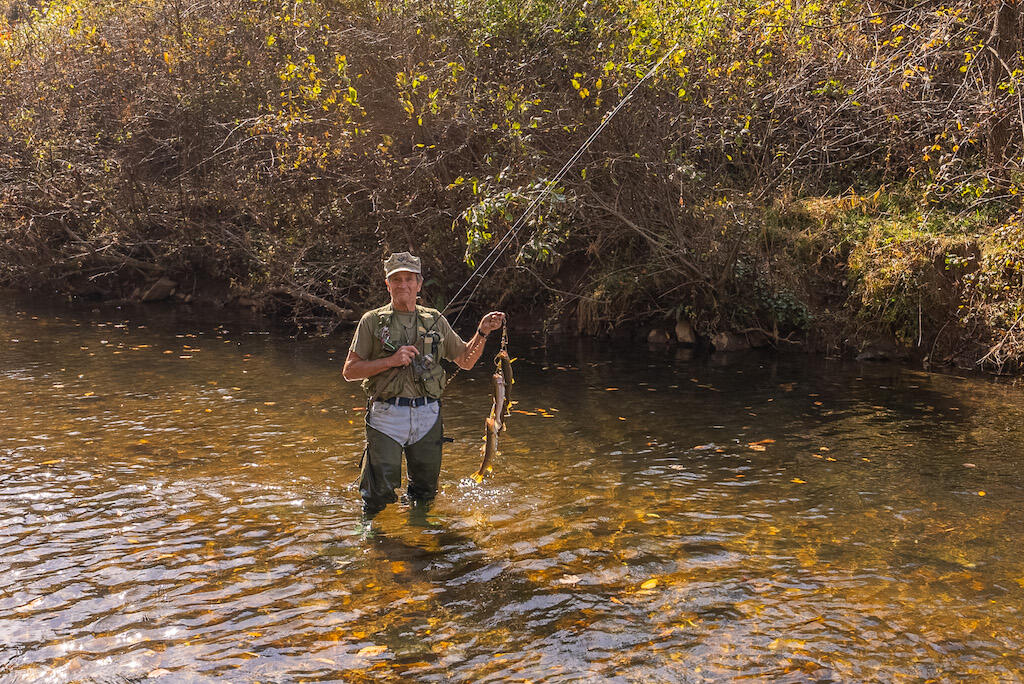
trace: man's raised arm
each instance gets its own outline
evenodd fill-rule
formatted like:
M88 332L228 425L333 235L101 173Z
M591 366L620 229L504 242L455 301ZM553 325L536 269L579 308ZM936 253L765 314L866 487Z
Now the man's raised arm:
M462 353L452 361L465 371L471 369L479 359L485 345L485 341L489 333L500 328L505 323L505 314L501 312L490 312L482 318L476 332L470 339Z

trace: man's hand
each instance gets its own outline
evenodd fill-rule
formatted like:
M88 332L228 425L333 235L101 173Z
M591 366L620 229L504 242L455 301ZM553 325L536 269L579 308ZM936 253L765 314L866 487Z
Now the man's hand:
M385 372L392 368L408 366L417 353L416 348L412 346L403 346L390 356L380 358L372 360L363 360L354 351L349 351L343 370L343 377L349 381L362 380Z
M481 319L477 330L464 349L453 361L464 370L468 370L472 368L480 357L486 343L485 339L488 334L500 328L505 324L506 316L503 312L495 311L487 314Z
M399 348L392 356L388 357L390 366L392 367L407 366L411 364L418 351L415 346L410 345L406 345Z
M481 320L478 329L482 333L487 334L502 327L505 322L505 313L496 311L486 314Z

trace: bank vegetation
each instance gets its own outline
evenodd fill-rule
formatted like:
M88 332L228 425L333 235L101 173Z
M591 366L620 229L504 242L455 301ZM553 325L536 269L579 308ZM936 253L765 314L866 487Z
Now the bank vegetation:
M1020 207L1022 146L1021 19L1016 3L1000 0L650 0L646 1L442 0L399 2L280 0L66 0L42 3L0 0L0 284L111 299L143 298L155 281L174 282L179 297L229 300L287 314L298 323L328 331L383 293L378 260L388 250L412 249L426 258L425 301L456 310L467 303L450 301L471 272L608 113L663 55L672 53L549 195L484 280L469 307L500 306L549 328L600 334L687 322L705 339L724 332L766 340L779 347L856 352L887 345L931 362L1013 370L1024 357L1024 238Z

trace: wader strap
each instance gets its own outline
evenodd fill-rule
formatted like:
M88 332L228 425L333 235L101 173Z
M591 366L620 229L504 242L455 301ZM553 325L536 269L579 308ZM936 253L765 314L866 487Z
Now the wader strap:
M380 390L372 396L368 397L366 407L364 414L364 423L373 404L387 387L400 367L395 367L390 370L388 375L383 383ZM358 486L361 479L364 461L368 460L369 456L369 448L368 441L366 441L357 468L359 472L352 486Z
M357 468L358 472L355 479L350 486L358 489L362 478L362 472L364 463L369 457L368 451L369 449L368 439L364 444L364 449L359 460Z
M390 370L383 380L378 386L379 390L367 399L367 411L368 411L373 402L379 399L379 398L388 388L399 370L403 368L402 366L396 366Z

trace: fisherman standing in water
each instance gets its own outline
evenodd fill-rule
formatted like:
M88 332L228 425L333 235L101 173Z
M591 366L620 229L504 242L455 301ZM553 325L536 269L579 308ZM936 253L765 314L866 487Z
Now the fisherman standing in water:
M436 495L441 463L443 432L439 401L447 381L440 359L452 361L462 369L470 370L480 357L488 334L504 325L505 313L493 312L484 315L468 343L462 340L439 311L415 304L423 282L420 259L407 251L391 254L384 262L385 280L391 301L388 305L364 313L358 325L343 368L343 377L349 381L361 380L369 401L366 414L366 442L359 483L364 518L371 518L397 499L395 491L401 484L401 464L403 449L406 457L409 501L416 504L429 503Z

